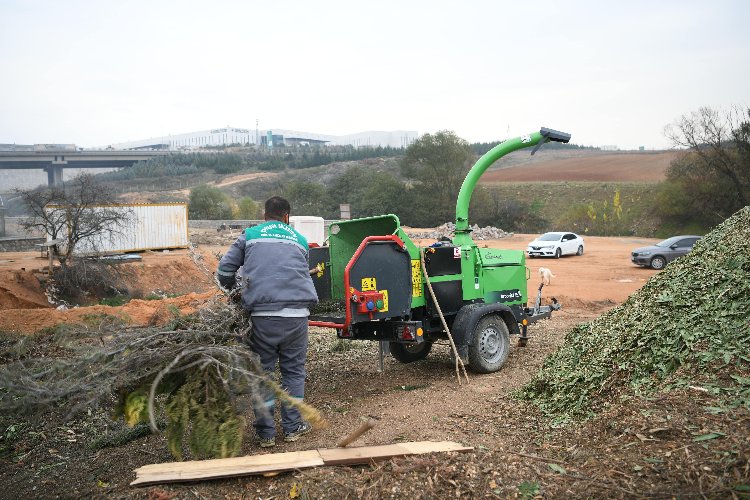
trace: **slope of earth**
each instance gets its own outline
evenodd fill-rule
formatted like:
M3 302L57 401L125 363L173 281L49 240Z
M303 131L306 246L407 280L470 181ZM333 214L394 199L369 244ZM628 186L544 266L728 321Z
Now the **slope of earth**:
M485 184L502 182L575 181L622 182L659 182L664 180L666 170L679 152L641 152L639 153L625 153L588 155L570 158L552 159L526 164L508 166L491 170L482 177L481 182Z
M98 306L79 307L66 310L51 309L39 278L47 278L41 271L47 262L33 252L1 254L5 257L0 264L0 331L26 333L32 333L43 328L49 328L61 323L81 323L99 315L107 315L120 318L131 324L142 325L153 323L161 324L173 318L175 314L189 314L215 294L215 289L211 274L217 263L215 255L205 252L190 253L186 249L166 252L143 252L141 262L116 264L115 268L119 281L118 288L127 290L130 297L147 297L181 295L163 300L133 300L122 307Z

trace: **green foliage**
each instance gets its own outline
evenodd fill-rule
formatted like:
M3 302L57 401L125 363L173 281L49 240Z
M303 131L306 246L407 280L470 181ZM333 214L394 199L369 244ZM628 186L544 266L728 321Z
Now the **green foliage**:
M666 269L654 276L623 304L590 323L580 325L568 332L562 347L546 359L542 368L520 393L522 398L532 401L553 418L561 420L585 417L617 402L616 398L681 385L703 385L723 400L725 405L750 407L750 358L747 354L750 350L750 256L746 247L750 234L750 207L745 207L698 242L691 253L669 264Z
M232 219L233 214L231 198L216 187L204 184L194 187L190 192L189 201L189 217L192 219L205 219L209 220L228 219Z
M193 164L200 170L205 170L209 169L213 170L218 174L226 174L235 173L247 167L243 162L241 157L236 154L199 154L193 156Z
M584 234L607 236L633 234L630 225L630 209L623 210L623 206L621 201L620 190L616 189L611 201L607 199L600 201L593 201L588 204L574 204L557 220L561 227L570 227L574 231Z
M325 214L329 213L325 187L317 183L302 181L292 181L284 187L283 193L289 202L292 208L293 215L315 215L323 213Z
M246 423L245 418L236 413L234 406L223 386L222 378L213 366L209 369L193 369L187 376L185 382L170 399L165 408L167 419L166 435L170 451L177 460L183 460L183 447L186 443L194 458L223 458L237 456L241 450Z
M99 304L102 305L116 307L124 305L130 301L130 297L123 295L116 295L112 297L106 297L99 300Z
M170 177L197 174L200 170L194 163L194 155L182 154L175 153L167 156L161 156L142 161L137 163L131 167L123 168L119 170L98 175L97 178L105 181L128 180L142 178L147 178Z
M95 439L90 443L89 447L94 450L98 450L111 447L118 447L146 436L152 434L152 430L148 424L141 423L131 427L127 427L119 431L107 434L99 437Z
M439 131L435 135L425 134L408 147L401 165L402 175L413 182L416 190L415 202L442 222L454 219L456 199L462 183L475 158L468 143L451 131Z
M667 176L657 199L657 209L667 226L675 228L675 232L699 232L719 223L736 211L750 203L750 110L735 109L725 113L705 107L685 115L666 128L667 135L677 147L686 148L686 153L673 161L667 172Z
M261 219L263 215L263 210L261 206L250 197L245 196L241 198L238 204L238 209L237 218L243 220L250 220Z

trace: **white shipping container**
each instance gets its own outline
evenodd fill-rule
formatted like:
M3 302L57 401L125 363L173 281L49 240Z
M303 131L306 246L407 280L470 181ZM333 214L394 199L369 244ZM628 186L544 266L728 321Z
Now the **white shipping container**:
M114 209L130 215L129 220L121 227L113 228L98 235L81 240L73 251L75 255L107 254L125 252L181 248L186 248L189 242L188 227L188 211L186 203L166 203L162 204L130 204L99 206L92 207L88 210ZM65 210L60 206L48 206L44 210ZM52 237L48 235L46 240L50 241Z

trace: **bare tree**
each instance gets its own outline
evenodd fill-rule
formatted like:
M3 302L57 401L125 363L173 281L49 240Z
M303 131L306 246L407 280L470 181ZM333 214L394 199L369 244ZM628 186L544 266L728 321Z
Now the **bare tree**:
M750 109L735 108L724 112L707 107L703 107L696 111L684 115L665 128L665 134L675 146L689 149L699 166L729 181L733 191L727 195L735 198L737 209L748 205L748 192L750 192L750 147Z
M75 249L83 243L93 249L106 238L112 238L119 234L132 222L133 212L120 206L113 205L114 195L109 189L95 181L93 175L81 173L62 188L56 187L30 190L16 189L15 193L19 196L29 212L29 217L20 224L25 230L41 232L47 235L53 240L58 240L62 243L54 246L54 252L63 267L68 265Z

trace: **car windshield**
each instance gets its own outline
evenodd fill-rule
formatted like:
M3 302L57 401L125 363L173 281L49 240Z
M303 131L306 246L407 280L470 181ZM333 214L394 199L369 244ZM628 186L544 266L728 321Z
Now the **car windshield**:
M560 240L562 235L558 233L545 233L545 234L537 238L538 241L558 241Z
M662 241L656 244L656 246L663 247L669 247L674 244L682 238L682 237L677 236L679 237L672 237Z

